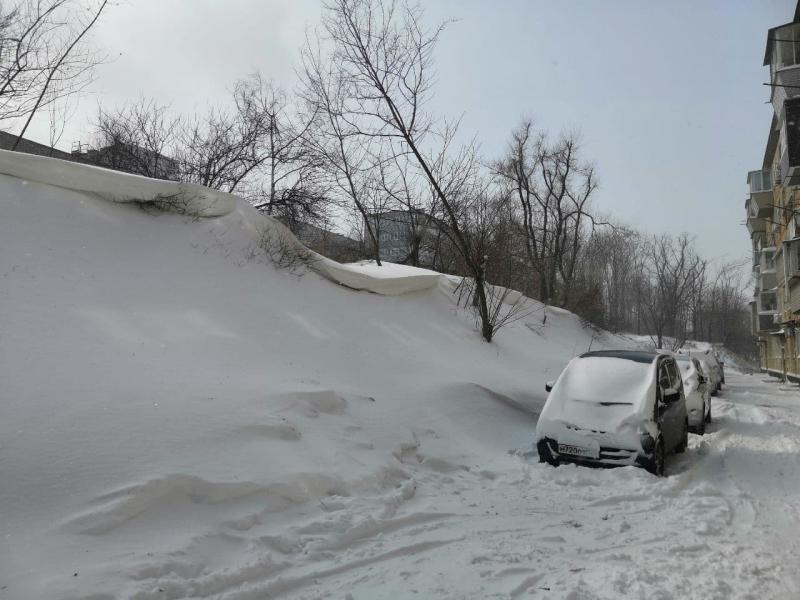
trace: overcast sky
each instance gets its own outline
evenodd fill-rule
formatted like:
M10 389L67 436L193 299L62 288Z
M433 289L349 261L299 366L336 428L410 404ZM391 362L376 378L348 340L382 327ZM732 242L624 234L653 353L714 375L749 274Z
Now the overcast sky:
M555 133L565 128L582 131L585 155L595 161L601 186L595 199L595 209L647 231L696 234L701 250L709 257L743 258L749 254L748 236L743 226L746 172L760 167L771 116L763 57L767 28L792 20L795 0L423 0L427 20L456 19L444 32L437 53L438 82L432 108L436 114L463 118L463 130L476 135L487 159L503 152L510 131L524 114L533 117L538 125ZM319 21L321 0L125 0L108 9L94 33L95 42L109 57L69 125L60 146L68 150L73 140L88 140L88 124L99 102L111 106L145 95L185 113L224 101L234 80L256 69L290 89L295 83L294 69L305 32ZM39 122L29 136L47 142L47 124Z

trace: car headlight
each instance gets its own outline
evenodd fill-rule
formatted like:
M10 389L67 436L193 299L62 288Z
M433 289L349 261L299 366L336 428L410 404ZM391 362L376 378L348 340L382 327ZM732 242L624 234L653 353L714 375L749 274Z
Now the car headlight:
M655 441L648 431L644 433L640 434L640 441L642 449L646 452L649 453L653 451L655 447Z

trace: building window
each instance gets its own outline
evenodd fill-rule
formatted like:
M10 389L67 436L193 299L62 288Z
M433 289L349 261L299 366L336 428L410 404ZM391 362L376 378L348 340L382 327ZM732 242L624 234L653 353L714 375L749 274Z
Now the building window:
M772 186L771 175L769 171L755 171L750 173L750 192L754 193L771 190Z
M772 312L776 311L777 307L776 300L776 296L772 293L761 294L762 303L761 310L767 312Z
M796 272L800 270L800 243L796 243L792 245L794 246L794 251L791 256L792 256L794 264L792 266L792 270Z
M797 65L800 64L800 26L794 24L789 26L775 30L773 34L775 38L774 47L773 63L779 68Z
M775 270L775 260L774 253L770 252L764 252L765 264L765 270Z

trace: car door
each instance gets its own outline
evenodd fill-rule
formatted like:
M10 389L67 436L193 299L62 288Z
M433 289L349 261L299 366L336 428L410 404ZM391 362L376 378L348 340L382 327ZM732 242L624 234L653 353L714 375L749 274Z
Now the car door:
M706 399L709 384L707 376L698 360L693 358L691 360L698 377L699 385L698 389L702 397Z
M674 435L673 428L670 422L670 405L666 400L666 392L671 388L672 383L667 366L666 360L662 360L658 367L657 376L657 389L656 393L657 401L657 406L656 410L657 420L660 426L662 438L665 446L665 450L669 450L674 444Z
M665 450L670 451L680 442L683 434L683 416L681 412L681 404L685 408L685 400L682 404L683 395L682 382L675 363L667 357L662 363L659 373L659 383L661 403L661 423L662 435L665 445ZM670 401L667 390L677 390L677 396Z
M670 405L669 411L672 425L675 433L676 438L675 445L680 444L683 440L684 431L688 417L686 405L684 386L680 369L674 359L668 359L667 366L669 372L672 380L674 389L678 390L678 397Z

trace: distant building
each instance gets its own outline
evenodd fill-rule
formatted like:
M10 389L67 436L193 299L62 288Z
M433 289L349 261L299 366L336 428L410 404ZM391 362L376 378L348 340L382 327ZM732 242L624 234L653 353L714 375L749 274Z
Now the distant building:
M180 174L178 161L154 151L132 144L119 141L100 148L93 148L85 149L86 147L78 142L73 144L72 155L79 161L115 170L137 174L152 178L170 180L178 180Z
M176 160L137 146L120 142L97 149L89 149L77 142L73 144L72 152L67 152L24 138L17 144L17 135L0 130L0 149L7 150L89 164L124 172L133 173L159 179L179 180L179 165Z
M419 266L432 267L435 259L436 249L442 235L442 229L439 221L432 216L420 211L393 210L370 215L370 221L378 239L379 255L380 259L389 262L409 264L415 263ZM363 234L368 254L375 255L365 221L363 225Z
M24 138L22 138L16 148L14 148L18 137L17 135L2 131L0 131L0 149L5 150L14 150L18 152L55 158L66 160L76 160L71 154Z
M291 228L298 239L308 248L324 256L340 262L354 262L364 258L363 244L359 241L335 232L307 223L295 223Z

